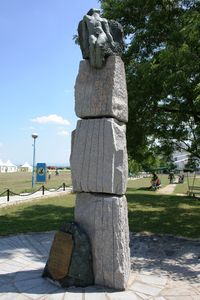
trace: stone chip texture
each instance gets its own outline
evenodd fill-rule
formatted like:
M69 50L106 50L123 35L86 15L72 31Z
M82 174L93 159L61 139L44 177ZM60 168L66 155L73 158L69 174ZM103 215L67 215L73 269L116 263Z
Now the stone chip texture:
M70 162L73 188L74 192L85 192L106 193L120 195L125 194L126 190L128 170L126 144L126 127L123 123L119 122L112 118L104 118L100 119L78 120L76 131L72 133L72 142Z
M75 212L75 221L85 230L89 237L92 245L93 263L93 267L95 280L95 284L123 290L126 288L130 271L130 260L129 237L127 202L125 196L117 197L119 196L110 196L103 194L77 193Z
M96 69L91 67L88 60L85 60L80 62L79 72L76 80L75 89L75 111L77 116L81 118L102 117L113 117L121 121L126 123L128 120L127 91L126 84L126 79L124 67L124 63L119 56L109 56L107 60L105 67L101 69Z

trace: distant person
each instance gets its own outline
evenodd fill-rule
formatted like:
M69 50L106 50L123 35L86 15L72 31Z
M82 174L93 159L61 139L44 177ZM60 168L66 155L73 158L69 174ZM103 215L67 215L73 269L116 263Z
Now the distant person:
M150 188L154 190L155 190L160 187L161 183L161 181L157 175L158 174L154 173L153 174L151 182L151 187Z
M174 182L175 177L173 172L170 172L168 178L170 182L168 183L173 184Z
M157 174L155 173L154 172L151 180L152 185L155 184L158 178Z
M180 183L184 183L184 174L180 175L179 176L178 182Z
M59 172L56 168L55 175L58 176L59 174Z
M48 180L52 179L51 178L51 173L48 169Z

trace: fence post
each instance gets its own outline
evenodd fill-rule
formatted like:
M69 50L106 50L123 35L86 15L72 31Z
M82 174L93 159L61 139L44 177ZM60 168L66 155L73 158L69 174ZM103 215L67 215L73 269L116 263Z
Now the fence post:
M65 191L65 187L66 187L64 182L63 185L63 191Z
M44 190L45 192L44 184L42 187L42 195L44 195Z
M8 188L7 190L7 202L9 202L10 194L10 190Z

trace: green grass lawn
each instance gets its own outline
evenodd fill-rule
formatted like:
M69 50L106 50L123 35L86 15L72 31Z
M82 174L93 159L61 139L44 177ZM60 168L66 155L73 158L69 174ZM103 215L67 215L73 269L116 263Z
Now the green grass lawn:
M0 194L6 190L9 189L13 192L15 193L30 192L32 191L32 173L26 172L16 172L14 173L0 173ZM63 184L64 183L67 185L71 185L71 172L67 170L68 171L60 171L59 176L55 176L55 172L51 171L51 179L46 181L45 187L48 189L53 188L57 188ZM42 186L42 183L36 183L34 189L35 190Z
M140 186L145 184L138 181L138 187L134 185L136 181L132 181L129 185L127 192L127 196L129 211L129 223L130 231L135 232L150 232L160 234L170 234L183 236L193 238L200 238L200 201L186 197L171 195L160 195L155 192L142 190ZM0 235L4 235L20 233L56 230L62 226L63 222L67 222L74 219L74 204L75 196L71 194L64 196L60 196L52 198L48 198L41 200L35 200L31 202L8 207L0 208Z
M200 200L192 199L188 197L171 195L160 195L152 192L140 193L129 188L127 192L127 196L129 211L129 222L130 230L134 232L140 232L144 231L149 232L160 234L169 234L183 236L193 238L200 238Z
M185 176L185 179L183 184L177 184L175 189L174 192L174 193L178 193L187 194L188 190L188 186L193 186L193 180L194 182L194 186L196 186L200 187L200 178L198 177L195 178L195 180L194 180L194 176L192 175L188 176Z
M137 193L147 193L148 195L149 191L146 189L151 186L151 178L153 177L148 177L146 178L142 178L134 180L130 179L128 182L128 187L133 189L131 190L133 191L137 191ZM169 183L168 175L163 174L159 174L158 177L160 178L162 187L164 187L168 185ZM155 193L157 192L152 192Z
M19 204L7 207L0 208L0 235L4 235L21 233L46 231L55 230L59 229L63 222L67 222L74 219L74 195L68 193L68 195L35 200L23 204Z

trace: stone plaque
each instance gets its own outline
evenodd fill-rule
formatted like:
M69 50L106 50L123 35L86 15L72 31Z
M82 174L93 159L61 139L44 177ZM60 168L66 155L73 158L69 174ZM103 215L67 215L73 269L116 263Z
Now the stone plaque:
M54 280L58 280L64 278L68 273L69 266L70 264L73 245L72 235L64 232L58 231L55 235L53 243L50 252L48 263L48 269L50 273Z

